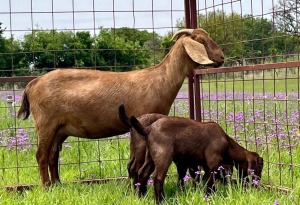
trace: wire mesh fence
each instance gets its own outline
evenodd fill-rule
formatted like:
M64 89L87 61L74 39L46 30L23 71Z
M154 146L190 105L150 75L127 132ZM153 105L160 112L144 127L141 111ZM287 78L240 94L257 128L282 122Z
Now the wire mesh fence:
M293 188L297 180L299 180L299 161L297 154L299 151L299 100L299 70L300 62L296 62L297 67L287 67L258 70L252 69L245 75L243 71L245 67L241 67L235 71L217 72L221 69L216 69L214 74L207 74L201 70L198 74L200 81L200 85L196 95L200 100L196 106L201 108L196 112L198 120L206 121L215 121L219 122L229 135L245 147L251 150L261 153L264 159L264 184Z
M168 52L172 45L171 35L180 28L191 27L203 27L223 49L226 60L223 68L196 70L190 80L194 80L195 113L192 117L202 121L213 120L218 121L228 133L243 145L262 154L266 162L263 176L264 183L292 188L299 177L299 159L295 155L298 149L299 129L299 24L299 1L225 0L206 0L190 1L168 0L164 1L150 0L141 1L133 0L92 0L86 1L70 0L62 2L55 0L38 1L34 0L17 1L13 0L1 0L0 15L1 26L0 31L0 110L1 114L0 133L0 173L2 186L14 184L37 184L39 180L35 156L37 141L33 120L23 121L15 117L22 91L29 80L57 68L80 68L114 71L126 71L144 68L159 63ZM128 134L107 139L89 140L71 137L64 143L59 164L62 181L66 181L127 176L126 166L129 155L129 141ZM170 111L170 115L189 117L188 85L186 80ZM196 10L196 18L189 12Z

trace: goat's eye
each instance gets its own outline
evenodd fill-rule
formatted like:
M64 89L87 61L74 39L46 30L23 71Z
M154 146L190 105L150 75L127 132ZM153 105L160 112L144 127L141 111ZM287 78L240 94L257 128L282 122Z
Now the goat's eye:
M196 39L197 36L194 34L192 34L191 37L193 40L197 40Z

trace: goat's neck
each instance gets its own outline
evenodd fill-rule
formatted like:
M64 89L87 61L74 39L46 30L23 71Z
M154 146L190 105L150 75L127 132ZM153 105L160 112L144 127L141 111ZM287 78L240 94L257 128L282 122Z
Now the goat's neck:
M246 160L247 156L247 152L248 152L246 149L241 146L230 137L228 136L229 147L228 154L230 158L234 161L238 162Z
M169 53L160 64L155 67L160 67L160 72L162 77L163 77L162 81L163 85L166 85L166 87L175 88L176 86L176 89L172 89L175 95L176 94L177 94L182 85L185 78L189 73L192 69L196 68L197 64L192 61L185 51L184 47L183 47L182 43L178 42L173 47Z

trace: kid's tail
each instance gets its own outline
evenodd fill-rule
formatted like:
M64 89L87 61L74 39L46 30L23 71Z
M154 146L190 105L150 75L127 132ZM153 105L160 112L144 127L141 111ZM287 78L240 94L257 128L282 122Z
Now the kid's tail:
M127 126L131 128L132 126L130 122L130 120L126 113L124 104L121 104L119 107L118 111L119 113L119 117L122 122Z
M144 127L138 120L136 117L132 116L131 115L130 122L131 124L134 129L142 136L147 140L147 137L150 131L148 128L149 127Z

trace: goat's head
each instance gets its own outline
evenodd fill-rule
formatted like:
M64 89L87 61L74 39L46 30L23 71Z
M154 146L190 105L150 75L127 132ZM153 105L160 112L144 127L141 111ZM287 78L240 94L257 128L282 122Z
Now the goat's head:
M255 181L260 180L263 167L263 158L259 156L260 155L255 152L249 152L248 151L246 160L239 164L240 173L245 177L248 176L248 180L246 181L252 180L249 182L252 182L254 186L258 186L257 185L255 182Z
M200 28L198 29L184 29L180 30L174 34L173 38L177 37L178 36L179 37L185 34L189 37L183 39L183 44L187 53L193 61L201 65L210 65L214 67L220 67L224 62L224 55L222 51L215 41L211 38L210 37L206 31Z

